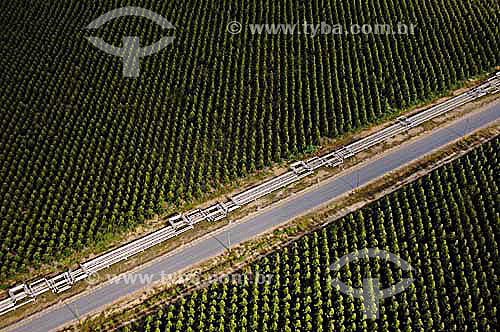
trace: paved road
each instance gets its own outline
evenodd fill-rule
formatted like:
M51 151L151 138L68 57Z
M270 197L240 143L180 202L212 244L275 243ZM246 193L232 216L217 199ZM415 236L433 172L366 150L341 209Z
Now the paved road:
M500 119L500 104L497 104L467 119L436 131L429 136L421 139L411 144L402 146L397 150L354 171L339 177L303 195L298 196L275 208L269 210L242 223L234 224L230 230L230 240L232 245L242 242L271 228L287 221L306 211L329 201L351 190L359 184L360 186L434 150L481 127L488 125ZM159 261L137 272L156 275L154 280L159 280L160 272L171 273L222 252L224 248L219 241L213 238L209 238ZM122 283L106 285L89 294L74 300L70 305L77 308L82 315L94 311L127 295L142 288L141 284L127 285ZM18 332L47 332L73 320L74 316L67 307L61 307L45 313L12 330ZM218 235L220 241L227 244L228 239L226 233Z

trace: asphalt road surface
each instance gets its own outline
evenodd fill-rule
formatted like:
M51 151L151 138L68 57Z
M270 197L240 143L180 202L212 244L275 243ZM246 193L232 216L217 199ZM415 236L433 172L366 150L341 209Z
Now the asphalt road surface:
M304 194L300 194L285 203L247 220L241 223L235 224L229 229L231 246L242 242L280 224L284 223L305 212L331 200L349 191L389 172L413 160L418 159L434 150L439 148L456 139L466 135L477 129L491 124L500 118L500 104L497 103L481 112L447 127L443 127L430 135L408 145L403 145L398 149L384 157L337 178ZM136 273L154 274L153 280L159 280L161 272L168 274L204 260L225 250L221 242L227 245L228 241L227 232L218 234L218 239L208 238L170 256L160 260ZM73 300L69 305L74 311L75 307L81 315L94 311L144 287L139 283L126 285L122 281L118 284L107 284L86 295ZM26 320L22 324L8 331L25 332L47 332L76 319L68 306L63 306Z

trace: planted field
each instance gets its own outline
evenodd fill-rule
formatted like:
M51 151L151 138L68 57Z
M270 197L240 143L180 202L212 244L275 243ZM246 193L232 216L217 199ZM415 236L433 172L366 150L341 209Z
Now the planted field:
M0 281L41 262L50 262L84 246L106 239L107 235L126 229L163 210L166 204L174 205L197 198L237 178L277 161L296 155L321 142L321 137L334 137L443 92L463 80L489 70L500 64L500 3L489 1L432 0L354 1L222 1L143 1L132 5L147 8L165 17L177 28L166 32L145 18L119 17L95 32L84 29L89 23L109 10L132 4L127 1L3 1L0 5L0 50L2 74L0 82ZM417 24L416 35L335 35L315 36L276 34L253 35L247 31L238 35L227 34L226 25L233 20L248 23L340 23L347 26L353 23ZM141 59L141 75L137 78L122 78L122 58L110 56L92 46L84 37L99 36L109 43L120 46L123 36L141 36L141 46L148 45L166 35L175 35L175 41L160 53Z
M441 167L428 175L331 224L322 230L303 237L289 246L254 263L246 272L274 275L270 283L216 283L190 294L157 312L121 329L121 331L371 331L496 331L498 325L497 308L499 293L498 280L500 272L498 257L498 238L500 234L500 202L498 170L500 151L500 139L497 138L451 163ZM380 289L394 285L404 278L415 278L413 284L397 295L380 300L379 320L362 320L362 300L343 294L329 283L330 278L339 279L355 288L363 288L363 278L376 278L380 280ZM405 271L389 261L377 259L351 261L337 272L330 271L329 266L346 254L361 249L374 247L390 251L405 260L413 267L413 271Z

